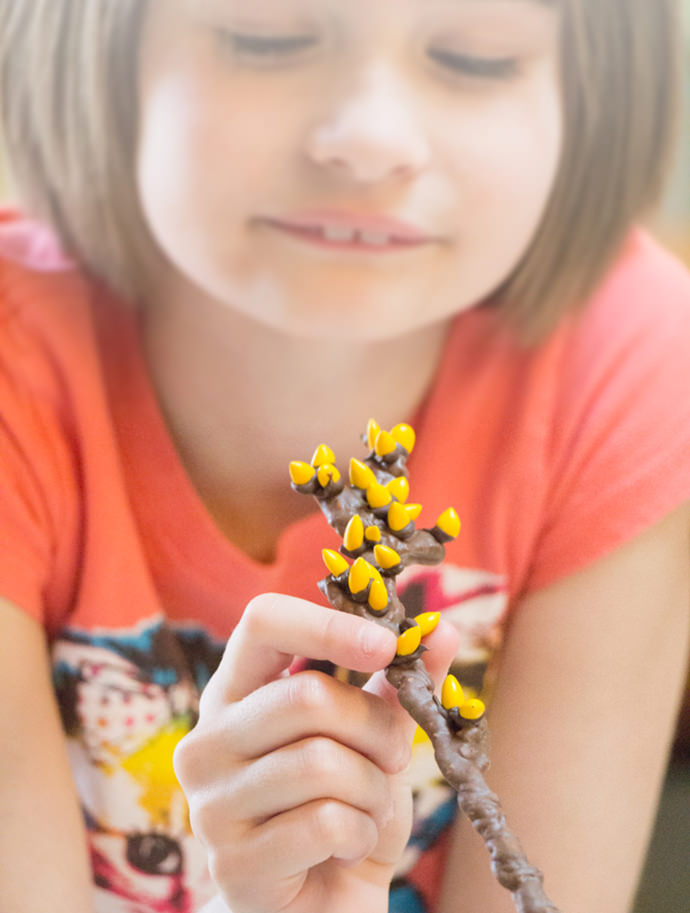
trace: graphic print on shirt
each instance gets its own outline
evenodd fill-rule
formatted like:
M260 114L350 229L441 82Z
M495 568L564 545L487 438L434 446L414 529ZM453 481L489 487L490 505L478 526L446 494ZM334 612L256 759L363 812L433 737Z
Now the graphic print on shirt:
M53 647L54 682L68 739L68 748L89 834L98 913L193 913L215 894L207 869L205 851L191 833L186 801L174 775L172 757L177 742L197 723L199 694L220 662L224 646L199 629L173 627L161 616L142 622L135 630L64 630ZM465 685L479 690L488 660L497 646L507 600L503 579L488 574L444 565L434 568L408 568L399 579L398 590L410 616L425 611L441 611L461 632L460 647L452 670ZM455 794L439 774L428 739L417 738L412 763L414 816L413 833L395 877L389 913L426 913L430 908L423 886L423 866L453 820L456 807Z
M53 648L54 680L66 732L71 764L80 794L89 837L99 913L193 913L215 893L207 871L205 853L190 831L186 801L172 769L172 756L176 745L198 719L199 694L220 661L224 644L213 642L204 632L170 628L158 617L131 632L106 632L64 631Z

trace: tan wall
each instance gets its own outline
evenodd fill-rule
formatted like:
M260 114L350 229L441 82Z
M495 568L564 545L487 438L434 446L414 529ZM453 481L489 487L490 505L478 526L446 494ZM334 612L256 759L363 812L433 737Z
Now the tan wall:
M683 0L683 7L686 44L682 133L675 170L670 183L664 206L655 226L658 235L690 264L690 0Z
M6 163L3 155L2 138L0 135L0 201L6 201L11 196L7 171Z

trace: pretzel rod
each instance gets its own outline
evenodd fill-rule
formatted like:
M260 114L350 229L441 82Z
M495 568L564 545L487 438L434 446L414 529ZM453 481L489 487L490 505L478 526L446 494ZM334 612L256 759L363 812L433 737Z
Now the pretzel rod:
M290 465L291 484L297 492L314 496L329 523L343 540L339 551L324 549L323 558L329 573L318 585L333 608L373 620L393 631L398 639L396 656L386 670L387 679L397 690L400 703L430 738L440 771L458 795L458 804L483 839L491 857L491 868L499 883L511 892L517 913L560 913L544 893L542 872L529 863L516 836L509 830L498 797L488 788L482 772L488 767L488 731L483 702L466 698L459 683L451 674L445 680L440 701L434 694L434 686L421 657L426 648L421 640L438 624L440 613L425 613L411 620L396 591L396 577L407 565L438 565L445 558L445 544L458 536L461 522L452 507L443 512L432 529L418 529L414 524L422 509L420 504L408 503L409 487L406 463L416 438L410 425L398 424L388 433L371 419L363 439L370 452L364 460L350 459L349 486L345 484L330 447L319 445L309 463L294 460Z

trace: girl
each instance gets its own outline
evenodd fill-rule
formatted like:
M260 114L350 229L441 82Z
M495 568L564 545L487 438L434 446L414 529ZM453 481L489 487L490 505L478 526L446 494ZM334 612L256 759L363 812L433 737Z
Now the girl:
M327 441L344 467L370 415L385 428L409 419L419 434L410 465L413 493L431 522L450 502L465 524L441 569L410 569L400 587L411 613L442 607L447 621L430 642L429 667L438 682L450 665L476 688L491 656L492 783L554 901L567 913L622 913L629 908L650 827L680 692L687 637L690 452L690 278L636 224L658 194L669 148L677 57L673 0L210 0L0 0L4 128L24 212L4 212L0 240L0 586L1 658L0 909L60 913L228 910L238 913L508 912L511 898L492 880L483 846L453 814L454 803L413 734L380 672L394 655L393 636L363 620L329 611L317 598L321 547L337 544L315 507L289 490L286 465ZM330 664L373 674L363 690L328 675Z

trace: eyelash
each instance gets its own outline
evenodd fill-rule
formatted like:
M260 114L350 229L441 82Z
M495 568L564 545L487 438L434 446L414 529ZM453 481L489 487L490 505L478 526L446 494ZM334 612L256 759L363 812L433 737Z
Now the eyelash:
M277 60L313 47L319 40L309 35L300 35L281 37L268 37L249 35L220 29L219 35L224 45L240 56L252 57L265 61ZM507 80L517 75L519 68L518 60L513 58L486 58L457 54L442 50L432 50L427 54L431 60L460 75L480 80Z
M266 37L249 35L220 29L219 34L222 42L234 52L240 55L254 56L265 59L277 58L308 49L317 43L317 39L307 35L300 35L281 37Z
M475 57L468 55L463 55L441 50L431 50L428 55L432 60L461 75L477 79L496 80L508 80L516 76L519 71L519 61L515 58L493 58Z

